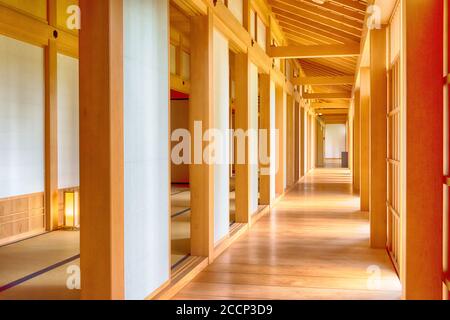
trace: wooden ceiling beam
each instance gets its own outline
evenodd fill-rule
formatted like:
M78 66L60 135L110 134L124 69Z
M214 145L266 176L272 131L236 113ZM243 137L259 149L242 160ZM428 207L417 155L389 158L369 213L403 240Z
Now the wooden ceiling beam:
M300 33L307 33L317 38L328 42L332 41L333 42L338 42L343 44L348 43L359 43L360 39L356 37L348 35L340 35L336 33L332 33L328 31L322 30L296 20L292 20L288 18L283 18L280 16L276 16L281 18L279 20L279 24L283 29L286 32L290 31Z
M351 98L351 92L339 92L337 93L303 93L302 97L307 100L327 99L346 99L350 100Z
M345 116L346 118L348 115L348 109L318 109L314 110L316 114L327 115Z
M272 10L275 15L279 21L289 19L292 24L296 22L312 27L318 30L326 31L326 32L344 37L350 38L350 40L357 41L359 42L362 33L355 29L352 30L352 32L347 32L344 30L338 29L332 26L330 26L325 23L321 23L317 21L305 18L301 16L295 14L290 11L282 10L276 7L273 7Z
M310 107L313 109L349 109L349 104L347 103L333 103L317 102L313 102L315 103L311 103Z
M304 46L306 45L298 46L290 46L270 47L268 50L268 55L272 58L295 59L325 58L338 57L359 56L360 52L360 48L359 45L324 45Z
M358 1L352 0L332 0L329 2L346 7L353 10L358 11L362 13L365 13L367 8L366 4L362 3Z
M349 84L353 85L355 81L355 77L353 75L351 76L342 76L320 77L303 77L297 78L292 81L293 85L342 85Z
M319 9L321 9L330 10L348 17L351 18L364 22L365 18L365 13L357 10L351 9L347 7L340 5L335 4L331 2L326 2L323 4L319 5L312 0L300 0L297 2L300 2L315 6Z
M294 0L274 0L276 1L271 0L275 6L279 3L291 6L294 8L300 8L305 12L318 18L328 19L333 21L344 25L362 30L363 28L363 21L348 17L331 10L323 10L322 6L315 5L311 5L307 3Z
M303 18L335 29L336 30L340 30L347 33L352 34L356 36L360 36L362 32L362 28L350 26L340 22L314 14L302 9L301 7L296 7L284 4L284 3L273 1L271 1L272 6L272 10L276 13L283 11L295 16L298 18Z

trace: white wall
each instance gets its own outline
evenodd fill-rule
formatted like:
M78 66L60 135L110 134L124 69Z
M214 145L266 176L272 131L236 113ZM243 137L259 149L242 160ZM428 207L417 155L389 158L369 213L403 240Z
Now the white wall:
M270 181L270 198L275 200L276 194L276 183L275 178L278 168L276 167L277 163L276 148L276 142L278 138L276 134L276 120L275 122L276 116L276 87L274 81L271 81L270 84L270 130L271 134L270 137L271 167L270 174L271 172Z
M255 137L252 137L250 141L250 156L253 157L251 162L250 169L250 213L255 213L258 208L259 200L258 193L259 195L258 156L259 149L258 144L258 137L256 133ZM259 127L258 120L258 69L255 65L251 63L250 66L250 126L251 129L258 130Z
M266 44L267 28L262 20L258 15L257 18L257 22L256 20L257 26L257 41L260 46L263 50L264 51L266 51Z
M78 187L79 185L79 83L78 60L64 55L58 54L57 58L57 62L58 110L58 183L60 189Z
M224 238L229 232L230 215L229 192L229 154L230 150L229 145L229 140L226 134L229 127L229 53L228 40L218 30L214 29L213 36L213 85L214 107L214 128L220 131L223 137L221 145L216 145L221 150L216 150L217 160L222 163L214 165L214 239L216 243Z
M346 151L346 124L327 124L325 127L325 159L340 159L342 155L341 153Z
M228 0L228 7L229 9L242 25L243 23L243 0Z
M169 279L170 262L169 249L169 168L168 127L169 123L168 110L169 91L168 82L169 65L168 26L168 7L167 0L124 0L124 167L124 197L125 215L124 229L125 279L125 299L143 299Z
M44 49L5 37L0 35L0 198L35 193L44 191L44 123L45 101L44 72Z

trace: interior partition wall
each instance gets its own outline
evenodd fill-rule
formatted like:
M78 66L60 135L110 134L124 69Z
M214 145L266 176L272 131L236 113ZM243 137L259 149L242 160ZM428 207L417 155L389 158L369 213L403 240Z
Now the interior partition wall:
M258 131L259 127L258 100L259 93L258 92L258 80L259 82L258 68L252 63L250 63L249 72L249 109L249 130L249 159L248 157L250 172L250 184L249 211L251 215L257 212L259 203L259 166L258 162L259 146L259 135Z
M64 193L68 191L72 192L79 191L79 92L79 60L76 58L61 54L57 54L57 100L58 132L57 136L58 148L58 182L59 198L58 227L65 226L65 198ZM79 211L74 216L74 225L80 226ZM78 203L75 207L78 208Z
M214 241L216 245L222 240L228 236L229 230L230 218L229 213L230 202L229 159L229 140L228 136L229 122L229 47L227 38L218 30L214 28L213 35L213 95L214 125L209 142L214 141L212 153L214 164Z
M44 207L44 154L45 150L44 141L45 86L44 79L44 49L33 45L0 35L0 179L0 244L10 242L45 230Z
M168 18L168 0L146 1L124 0L124 231L125 275L125 299L142 299L161 286L169 279L170 265L169 254L170 250L169 233L169 155L168 144L169 122L169 85Z

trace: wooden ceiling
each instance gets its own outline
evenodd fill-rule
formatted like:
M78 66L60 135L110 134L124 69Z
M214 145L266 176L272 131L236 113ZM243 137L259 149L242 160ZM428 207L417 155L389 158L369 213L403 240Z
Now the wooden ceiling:
M367 7L367 1L359 0L325 0L323 4L319 4L312 0L267 0L290 45L305 45L360 44L362 36ZM303 59L299 61L307 77L355 75L358 57L334 57L332 58L325 58ZM347 92L352 91L352 85L312 86L313 91L318 93ZM323 103L344 102L334 100L330 101L324 99Z

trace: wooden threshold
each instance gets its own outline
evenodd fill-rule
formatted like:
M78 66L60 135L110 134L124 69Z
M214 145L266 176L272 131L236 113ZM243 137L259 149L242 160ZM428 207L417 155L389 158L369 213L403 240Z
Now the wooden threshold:
M175 295L204 269L208 266L208 257L190 257L181 264L175 268L172 272L171 279L165 287L159 292L151 296L146 300L167 300L171 299Z

